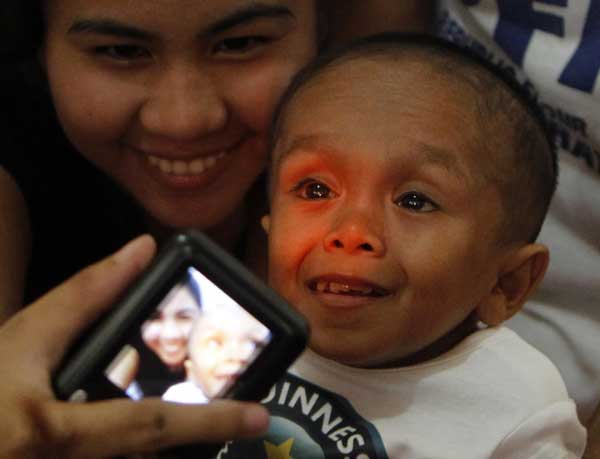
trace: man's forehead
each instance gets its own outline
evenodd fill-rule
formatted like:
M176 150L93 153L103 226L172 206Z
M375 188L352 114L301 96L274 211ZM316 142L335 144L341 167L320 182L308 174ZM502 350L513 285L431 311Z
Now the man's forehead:
M318 116L341 118L361 117L360 112L367 113L367 107L372 106L371 113L380 114L392 131L397 130L399 136L406 135L405 118L401 121L393 117L402 112L412 110L414 115L426 119L430 113L434 119L420 135L418 146L424 161L453 171L464 177L482 175L476 173L486 149L479 120L476 96L472 95L472 88L440 73L439 69L422 61L417 54L404 60L397 60L387 57L373 59L370 55L340 61L320 72L299 89L282 112L273 151L273 165L276 167L297 149L322 149L327 146L321 133L315 135L310 130L320 124ZM442 135L436 122L450 123L451 127ZM379 129L384 125L369 117L363 123L373 123L373 129ZM442 120L437 119L442 108L449 114ZM453 137L447 146L440 135ZM359 97L352 91L363 92ZM385 107L390 108L389 112L384 114ZM352 130L345 135L354 135ZM343 107L347 100L349 106Z
M280 145L273 159L275 171L288 159L302 155L313 158L318 157L342 162L346 156L344 150L336 145L335 136L327 133L301 135L291 138L287 142ZM418 162L420 167L438 167L466 182L473 182L474 178L469 166L468 160L459 153L427 142L416 142L410 149L409 154L402 156L412 158L413 162ZM397 154L389 151L368 151L369 159L373 158L372 154L378 154L392 162Z

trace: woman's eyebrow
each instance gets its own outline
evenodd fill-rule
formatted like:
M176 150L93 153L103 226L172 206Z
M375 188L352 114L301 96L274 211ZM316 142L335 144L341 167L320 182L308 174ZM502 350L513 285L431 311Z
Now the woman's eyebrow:
M216 21L207 28L207 34L219 34L231 28L250 23L259 19L270 18L293 18L294 16L290 9L282 5L278 5L256 2L238 9L232 12L222 19Z
M231 28L250 23L259 19L268 18L293 18L294 16L290 9L282 5L277 5L262 3L253 3L235 10L224 17L209 25L201 35L213 35L221 33ZM157 40L159 38L158 34L109 18L99 18L97 19L79 19L75 20L69 29L67 33L82 34L90 34L101 35L149 41Z
M157 35L139 28L125 24L112 19L99 18L101 19L80 19L75 21L68 30L69 34L73 33L78 34L90 34L112 36L117 37L134 39L146 41L151 41L157 38Z

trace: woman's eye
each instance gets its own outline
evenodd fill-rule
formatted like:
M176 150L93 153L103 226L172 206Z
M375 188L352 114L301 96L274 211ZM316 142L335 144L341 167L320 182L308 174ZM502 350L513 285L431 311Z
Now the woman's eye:
M300 183L294 188L294 191L297 191L299 196L304 199L311 200L318 200L331 198L335 196L334 192L326 185L320 182L312 180L308 180Z
M420 193L416 192L408 192L403 194L398 198L395 201L396 204L408 210L416 212L431 212L436 210L439 208L438 205L424 195Z
M268 41L268 37L256 36L241 36L239 37L227 38L218 43L215 48L215 52L220 52L228 54L241 54L250 52L264 44Z
M147 49L136 45L115 45L113 46L104 46L95 48L96 54L102 55L118 61L130 61L149 58L150 54Z

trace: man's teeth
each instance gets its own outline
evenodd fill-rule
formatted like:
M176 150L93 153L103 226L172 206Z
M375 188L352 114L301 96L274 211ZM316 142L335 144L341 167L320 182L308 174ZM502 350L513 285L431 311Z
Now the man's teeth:
M203 158L197 158L191 161L175 160L170 160L150 155L148 157L149 163L158 168L165 173L176 175L197 175L202 173L214 166L218 160L224 157L226 153L223 151L216 155Z
M347 284L335 282L318 281L316 285L316 290L320 292L328 293L341 294L369 295L373 294L373 288L365 286L351 286Z

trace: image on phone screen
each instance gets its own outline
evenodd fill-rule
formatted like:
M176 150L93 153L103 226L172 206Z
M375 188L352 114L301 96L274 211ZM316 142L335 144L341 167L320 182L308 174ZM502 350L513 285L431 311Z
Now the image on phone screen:
M104 374L111 383L133 399L140 399L147 396L158 396L168 401L184 403L204 403L214 399L223 397L271 340L272 336L270 330L195 268L189 267L185 274L159 302L151 315L145 319L105 370Z

